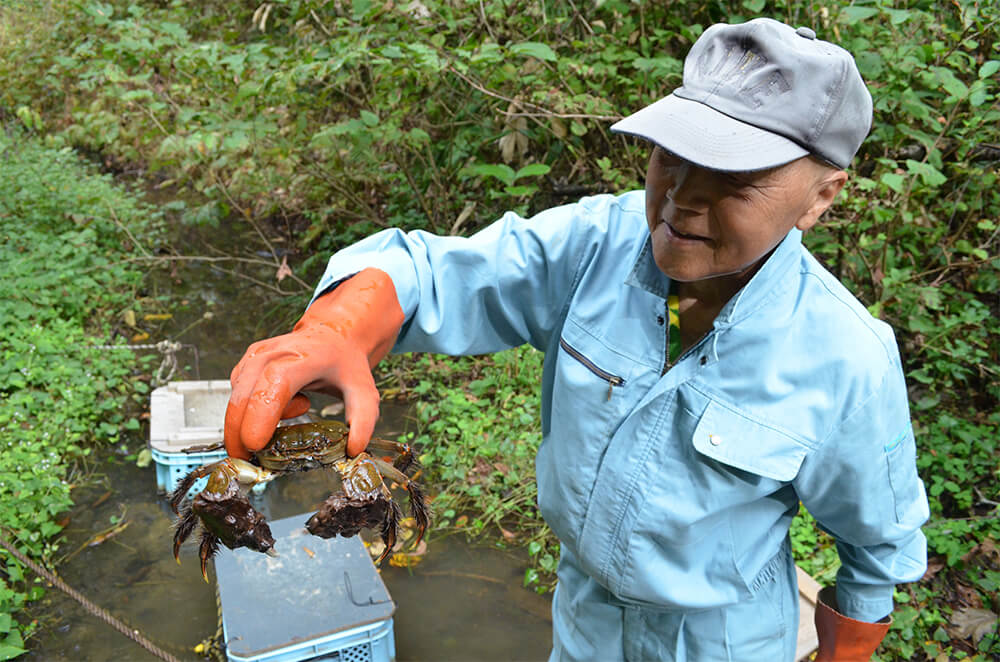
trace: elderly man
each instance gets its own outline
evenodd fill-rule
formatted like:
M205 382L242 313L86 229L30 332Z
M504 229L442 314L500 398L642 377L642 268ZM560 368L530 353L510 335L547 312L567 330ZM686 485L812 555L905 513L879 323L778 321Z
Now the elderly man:
M361 452L371 434L379 407L371 369L389 350L481 354L528 343L546 352L543 382L543 441L536 460L540 510L562 543L553 608L553 660L793 660L796 642L797 592L787 532L801 501L836 541L843 565L817 613L821 660L867 660L887 631L894 584L918 579L925 569L926 498L915 468L915 448L900 361L893 335L803 248L800 235L814 225L846 183L846 169L870 127L872 102L851 55L804 29L761 18L741 25L712 25L686 57L682 87L611 128L653 142L644 192L594 197L523 220L512 213L469 239L387 230L333 255L312 304L291 333L254 344L235 369L225 432L228 451L238 457L265 444L281 415L301 412L301 390L324 390L342 394L351 428L349 453Z

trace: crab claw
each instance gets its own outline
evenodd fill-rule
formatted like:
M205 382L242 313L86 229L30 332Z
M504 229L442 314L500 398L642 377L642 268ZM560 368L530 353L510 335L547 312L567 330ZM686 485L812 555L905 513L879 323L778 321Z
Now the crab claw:
M175 560L180 564L179 553L182 544L188 538L199 521L197 515L192 509L190 503L184 503L182 507L181 517L177 522L175 529L173 551Z
M218 552L219 538L205 529L202 534L202 541L200 547L200 551L201 569L203 577L206 583L209 583L207 571L207 561L211 558Z

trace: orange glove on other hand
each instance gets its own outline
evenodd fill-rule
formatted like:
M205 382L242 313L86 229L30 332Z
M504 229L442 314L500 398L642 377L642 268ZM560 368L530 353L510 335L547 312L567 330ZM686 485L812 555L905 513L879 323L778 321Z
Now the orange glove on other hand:
M228 455L245 459L268 443L280 419L297 416L308 410L309 400L298 391L307 390L327 392L343 399L350 430L347 448L349 457L363 451L371 437L379 411L379 397L371 370L392 348L405 318L389 275L379 269L368 268L340 284L337 288L314 301L290 333L257 342L250 346L231 374L232 392L225 416L224 439Z
M868 662L886 634L891 624L891 618L887 617L876 623L869 623L852 619L841 614L837 610L836 592L834 587L826 587L821 590L818 596L815 614L815 623L820 645L814 662Z

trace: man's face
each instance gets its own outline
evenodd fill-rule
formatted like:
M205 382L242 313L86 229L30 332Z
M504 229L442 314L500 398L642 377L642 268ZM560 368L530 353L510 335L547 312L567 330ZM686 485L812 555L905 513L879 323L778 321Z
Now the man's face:
M651 156L646 177L646 216L652 238L653 253L657 267L673 280L688 282L723 277L747 278L794 226L804 230L811 226L841 188L839 184L820 209L816 204L817 180L821 166L806 158L766 171L729 173L704 170L656 146Z

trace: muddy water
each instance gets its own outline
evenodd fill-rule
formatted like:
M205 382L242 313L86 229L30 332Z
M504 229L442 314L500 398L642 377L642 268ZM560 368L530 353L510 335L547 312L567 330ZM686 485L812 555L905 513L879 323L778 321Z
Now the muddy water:
M157 495L154 468L139 469L118 450L106 454L96 465L98 484L74 491L75 504L61 550L70 557L58 567L65 581L183 661L203 659L191 650L198 642L213 635L218 624L214 582L206 584L201 577L195 544L184 546L179 567L171 557L172 517L163 497ZM386 566L381 573L397 606L394 623L397 660L545 660L551 643L550 601L520 587L526 563L524 556L466 543L461 537L431 537L424 562L410 570ZM162 331L163 335L199 347L201 379L224 379L250 342L283 331L274 296L210 265L188 265L157 273L151 293L188 302L175 308L175 316ZM32 651L24 659L54 662L144 660L157 659L52 588L31 613L43 626L28 644ZM279 478L254 502L271 520L308 513L328 494L335 483L320 471ZM392 437L413 426L402 407L387 405L376 434ZM208 254L200 248L213 240L212 233L188 233L185 252ZM129 524L100 545L85 546L94 536L113 527L118 520ZM190 368L173 378L194 379L192 354L178 357Z

